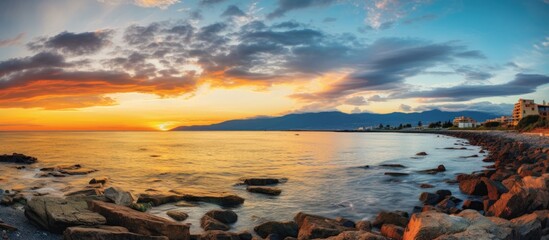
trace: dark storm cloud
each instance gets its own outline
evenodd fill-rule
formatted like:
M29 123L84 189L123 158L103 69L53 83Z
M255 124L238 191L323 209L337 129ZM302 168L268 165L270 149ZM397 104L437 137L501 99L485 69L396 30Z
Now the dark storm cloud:
M42 52L30 57L9 59L0 63L0 81L5 76L18 71L32 69L48 67L61 67L69 65L65 61L64 57L58 54L49 52Z
M227 7L227 9L220 15L223 16L227 17L234 16L246 16L246 15L241 9L234 5L231 5Z
M277 8L272 12L267 15L267 18L271 19L284 16L285 13L292 10L318 6L328 5L336 2L336 0L278 0L277 4Z
M110 40L113 34L113 30L103 30L105 31L76 33L67 32L63 32L55 36L48 38L43 38L28 44L29 48L34 51L47 49L51 51L53 50L61 52L68 55L82 55L95 53L111 43Z
M424 98L443 99L446 101L466 101L484 97L509 96L532 93L536 91L537 87L544 85L549 83L549 76L534 74L529 74L519 73L521 74L516 74L513 80L503 84L487 85L459 85L454 87L444 88L437 88L426 91L417 91L398 93L392 95L393 98Z

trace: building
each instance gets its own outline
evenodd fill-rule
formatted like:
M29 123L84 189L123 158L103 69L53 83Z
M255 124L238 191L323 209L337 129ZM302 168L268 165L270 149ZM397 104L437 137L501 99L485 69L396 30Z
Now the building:
M453 125L458 127L459 128L469 128L476 127L478 124L475 120L469 117L461 116L460 117L456 117L453 121Z
M497 122L501 124L503 126L513 125L513 117L511 116L502 116L497 118L486 120L485 123L492 122Z
M542 117L543 119L547 120L549 116L549 105L547 105L544 100L542 104L536 104L533 100L523 99L519 99L519 101L514 105L513 114L513 125L516 126L521 119L527 116L534 115L538 115Z

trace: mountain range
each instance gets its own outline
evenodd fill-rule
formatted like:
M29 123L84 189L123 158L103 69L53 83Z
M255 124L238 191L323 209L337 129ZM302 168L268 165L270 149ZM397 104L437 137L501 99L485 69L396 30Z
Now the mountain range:
M449 112L437 110L432 110L423 112L407 113L395 112L386 114L366 113L356 113L350 114L339 112L296 113L277 117L263 117L259 118L231 120L209 125L204 125L182 126L171 129L174 131L200 131L223 130L349 130L361 127L378 126L379 124L395 126L408 123L415 127L420 120L425 125L431 122L444 121L452 121L455 117L462 116L468 116L480 122L499 116L492 113L473 111L469 111Z

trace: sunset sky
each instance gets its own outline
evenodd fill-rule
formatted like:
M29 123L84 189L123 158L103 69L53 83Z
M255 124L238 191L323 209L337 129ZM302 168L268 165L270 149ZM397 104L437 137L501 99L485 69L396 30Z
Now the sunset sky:
M391 112L411 112L438 109L451 111L476 110L508 115L518 98L534 99L538 102L549 99L549 0L482 0L408 0L77 0L1 0L0 8L0 130L164 130L183 125L209 124L231 119L283 115L288 113L329 111L386 113Z

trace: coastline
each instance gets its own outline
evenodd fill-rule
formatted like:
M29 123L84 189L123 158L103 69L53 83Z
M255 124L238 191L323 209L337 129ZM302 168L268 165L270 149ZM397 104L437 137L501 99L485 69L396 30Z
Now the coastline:
M481 146L489 151L486 162L493 163L493 167L489 168L482 168L479 166L478 172L474 172L464 177L458 177L455 184L460 184L460 189L463 182L480 185L484 178L501 183L509 179L514 178L513 183L510 187L506 187L508 192L512 192L515 184L521 189L526 186L531 187L544 187L539 191L548 191L544 182L542 185L530 186L530 181L542 178L547 171L547 167L541 167L544 163L548 163L547 156L549 153L549 140L536 136L513 133L501 132L457 131L434 131L430 132L422 131L394 131L400 133L423 133L447 135L468 140L470 144ZM332 221L330 226L341 232L351 232L352 229L370 233L374 224L373 235L385 236L389 235L396 239L403 236L411 236L413 230L422 228L416 228L414 224L418 224L420 211L428 210L447 215L456 209L457 204L451 204L450 201L446 201L447 206L453 205L447 209L438 209L440 202L431 205L427 204L417 211L414 216L408 216L413 214L390 213L380 214L381 218L395 218L399 220L398 225L391 221L379 223L372 222L363 224L371 227L359 228L359 222L354 223L354 228L346 227L342 228ZM535 209L525 209L511 215L506 215L493 211L489 215L500 215L503 223L499 225L496 224L498 228L512 228L510 237L515 237L522 233L503 220L510 217L517 218L531 213ZM529 238L532 239L540 239L543 233L549 233L547 230L547 216L541 220L535 219L534 233L539 235L540 238ZM308 229L311 233L319 229L311 229L303 219L308 219L312 223L317 218L306 215L301 215L300 219L296 216L295 222L298 224L299 232L303 229ZM494 194L489 201L483 202L483 211L488 210L498 202L505 193L496 189ZM453 234L463 233L467 229L463 229L459 232L446 231L447 238L442 239L453 239L449 236ZM45 238L38 233L39 239L59 239L60 235L48 235L49 238ZM39 228L29 229L28 226L21 226L19 231L34 231ZM4 216L8 213L4 207L0 207L0 216ZM17 237L17 231L10 234L11 239L22 239ZM543 202L541 207L547 210L547 204ZM441 214L435 217L444 218ZM382 227L387 224L384 231ZM403 224L404 219L406 219L406 224ZM543 201L547 201L547 199L539 199ZM251 232L254 226L250 226ZM532 232L526 233L530 236ZM476 185L472 187L476 190ZM19 217L19 221L24 220ZM331 222L325 219L323 221ZM539 224L538 228L535 223ZM485 196L489 196L487 192ZM489 205L487 209L485 205ZM507 223L507 227L503 226ZM485 234L493 234L489 232ZM463 211L469 213L469 211Z

